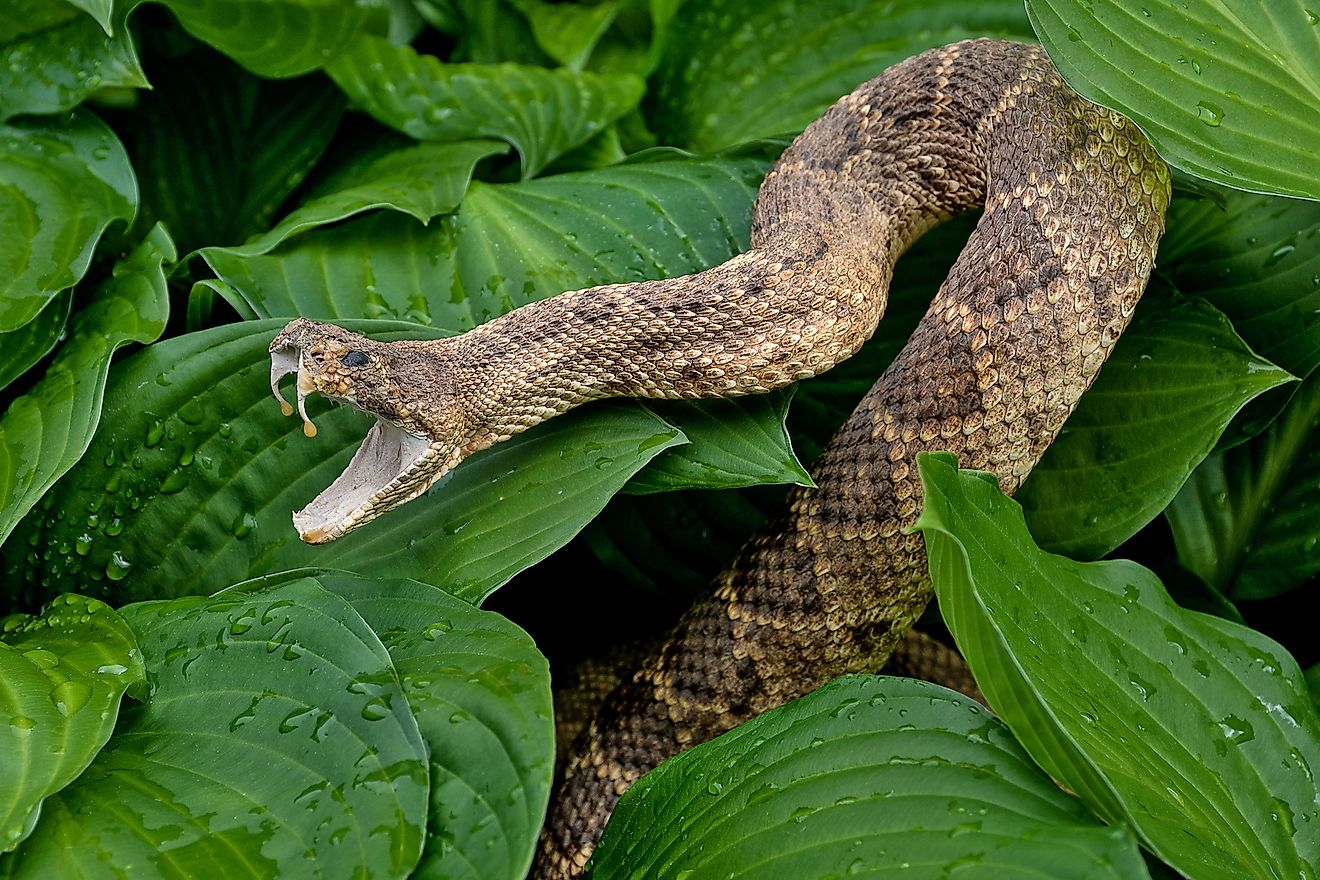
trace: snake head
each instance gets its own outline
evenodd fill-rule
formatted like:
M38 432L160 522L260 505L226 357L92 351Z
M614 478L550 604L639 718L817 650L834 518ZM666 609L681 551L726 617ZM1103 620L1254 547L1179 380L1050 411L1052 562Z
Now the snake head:
M453 438L461 433L461 413L443 414L416 403L418 389L437 388L437 376L425 375L427 366L415 347L420 343L375 341L333 325L297 318L278 333L271 344L271 388L286 416L296 412L279 391L280 380L291 372L297 375L296 410L304 420L304 434L313 438L317 431L306 411L305 400L315 392L337 403L347 403L377 418L376 422L342 474L303 509L293 514L293 522L304 542L326 543L423 493L463 458Z

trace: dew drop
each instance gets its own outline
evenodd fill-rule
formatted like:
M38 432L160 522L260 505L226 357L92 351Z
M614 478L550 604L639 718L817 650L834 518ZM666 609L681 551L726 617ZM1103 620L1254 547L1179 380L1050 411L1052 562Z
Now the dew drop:
M231 623L229 629L230 633L235 636L240 636L245 634L252 629L256 621L256 615L254 607L244 612Z
M422 634L425 639L429 641L433 641L439 636L452 630L452 623L448 620L441 619L434 622L422 630Z
M36 722L32 719L26 716L20 715L12 715L9 719L9 727L26 734L36 727Z
M1202 100L1197 103L1197 116L1202 122L1211 127L1217 127L1221 125L1224 115L1224 111L1218 105L1206 100Z
M1252 741L1254 737L1254 731L1249 722L1235 715L1228 715L1219 722L1219 728L1224 737L1234 744L1241 744Z
M381 720L389 716L391 711L390 702L391 694L385 693L372 698L365 703L361 711L361 715L364 720L372 721Z
M242 539L248 536L257 526L257 520L253 513L245 511L235 518L231 526L231 533L237 538Z
M62 716L69 717L75 714L86 705L92 694L91 687L84 682L73 680L66 680L55 687L50 694L50 699Z
M132 563L122 555L119 551L115 551L106 565L105 570L105 574L108 579L112 581L120 581L124 579L132 568ZM110 534L109 529L107 529L107 534Z

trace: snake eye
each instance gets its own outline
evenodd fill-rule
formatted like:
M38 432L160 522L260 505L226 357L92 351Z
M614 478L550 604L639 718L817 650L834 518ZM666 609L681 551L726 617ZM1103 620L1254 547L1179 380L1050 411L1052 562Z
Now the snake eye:
M363 352L355 350L349 350L341 359L341 364L348 367L360 367L368 365L370 359Z

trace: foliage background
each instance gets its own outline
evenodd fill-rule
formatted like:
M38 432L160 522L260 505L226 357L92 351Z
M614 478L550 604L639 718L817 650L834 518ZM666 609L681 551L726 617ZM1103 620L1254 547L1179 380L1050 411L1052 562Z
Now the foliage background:
M597 876L790 876L894 869L920 855L931 872L1002 870L1092 876L1315 876L1320 728L1296 659L1320 681L1308 605L1320 579L1320 207L1320 17L1299 3L830 0L826 3L671 0L335 0L24 0L0 13L0 540L6 618L0 651L0 827L3 876L305 875L523 877L554 766L549 670L665 626L753 530L904 341L971 226L961 219L927 237L900 264L888 317L859 357L790 393L723 403L589 406L472 459L421 500L324 549L299 544L287 518L339 472L368 427L360 413L312 410L321 434L308 441L268 397L266 344L293 315L332 319L382 339L451 334L561 289L694 272L742 250L756 188L779 149L837 96L910 53L974 35L1040 40L1076 89L1137 119L1178 173L1155 278L1129 333L1014 504L937 456L924 459L926 537L941 608L925 621L966 653L998 719L933 686L880 677L848 678L660 768L624 799L597 856Z

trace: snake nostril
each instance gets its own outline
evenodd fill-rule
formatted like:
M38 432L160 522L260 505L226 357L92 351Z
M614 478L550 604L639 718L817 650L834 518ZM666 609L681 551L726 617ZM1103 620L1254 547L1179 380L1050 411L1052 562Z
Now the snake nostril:
M341 363L345 366L350 367L360 367L368 365L369 359L363 352L355 350L351 350L344 355L341 359Z

